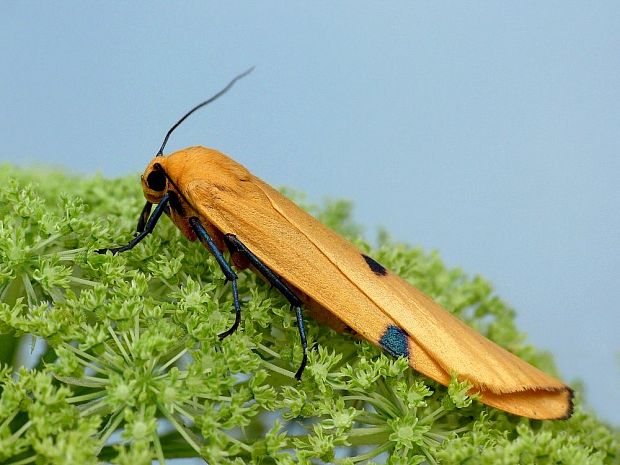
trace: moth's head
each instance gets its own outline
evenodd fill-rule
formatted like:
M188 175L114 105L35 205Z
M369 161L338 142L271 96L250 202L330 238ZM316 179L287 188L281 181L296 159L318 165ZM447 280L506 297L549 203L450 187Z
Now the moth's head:
M168 189L168 180L164 168L166 157L160 156L156 156L148 165L144 173L141 177L141 181L144 195L148 202L155 204L159 203Z

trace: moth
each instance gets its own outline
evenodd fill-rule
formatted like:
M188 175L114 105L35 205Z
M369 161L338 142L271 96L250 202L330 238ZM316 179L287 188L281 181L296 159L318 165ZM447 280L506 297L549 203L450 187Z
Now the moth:
M159 219L166 214L189 241L199 240L215 257L233 291L235 322L219 338L224 338L235 332L241 320L241 309L237 286L237 275L223 253L227 249L237 268L250 267L284 295L295 313L303 352L302 362L295 376L300 379L307 361L307 343L302 308L308 308L315 318L339 331L350 331L375 344L395 357L405 357L412 368L443 385L449 385L452 373L471 384L483 403L514 414L535 419L567 419L572 413L572 390L560 381L536 368L481 335L448 312L426 295L339 236L237 162L216 150L202 147L191 147L164 156L163 151L170 135L190 114L224 94L235 82L249 73L251 69L235 78L221 91L185 114L168 132L158 152L148 165L141 178L143 191L147 201L138 221L137 234L126 246L97 250L115 254L131 249L152 232Z

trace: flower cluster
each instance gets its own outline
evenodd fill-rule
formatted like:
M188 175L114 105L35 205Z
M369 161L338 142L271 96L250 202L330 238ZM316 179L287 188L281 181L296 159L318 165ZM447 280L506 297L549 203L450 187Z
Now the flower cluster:
M611 464L620 461L620 443L617 434L582 409L578 394L574 417L567 421L531 421L488 408L467 395L469 386L454 379L447 389L412 371L402 359L393 359L365 341L337 333L308 320L309 362L301 383L293 378L302 356L295 320L285 299L250 272L240 273L243 319L240 331L220 342L217 335L233 323L231 290L215 261L198 243L188 243L166 219L134 250L118 256L95 254L97 248L125 243L131 236L142 203L138 182L132 178L109 180L98 177L82 180L59 173L24 172L4 166L0 175L0 462L11 464L148 464L177 458L198 457L210 464L268 464L365 463L414 464L462 463ZM311 212L483 333L531 363L552 372L552 359L528 346L514 325L514 314L484 280L444 266L437 255L394 243L383 233L375 250L360 238L360 230L350 219L350 204L330 201L321 208L308 206Z

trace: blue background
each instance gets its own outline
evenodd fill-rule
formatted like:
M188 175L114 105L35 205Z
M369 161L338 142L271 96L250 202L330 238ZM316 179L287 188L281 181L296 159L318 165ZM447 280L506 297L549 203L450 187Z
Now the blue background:
M487 277L496 285L499 294L518 310L518 323L534 344L554 353L565 381L584 380L588 402L604 418L620 424L620 243L620 1L582 2L317 2L293 5L288 2L22 2L0 2L0 160L26 165L60 165L80 173L102 172L110 177L141 172L160 144L165 131L185 110L221 88L234 75L254 64L257 69L224 98L192 118L173 135L168 152L189 145L207 145L224 151L272 184L296 187L317 202L324 196L354 200L356 220L365 225L371 240L381 224L398 240L440 251L447 263Z

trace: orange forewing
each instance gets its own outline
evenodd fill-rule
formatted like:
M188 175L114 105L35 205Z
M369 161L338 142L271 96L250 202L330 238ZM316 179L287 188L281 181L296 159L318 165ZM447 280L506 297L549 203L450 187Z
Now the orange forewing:
M518 415L539 419L557 419L570 417L572 406L572 391L563 383L532 366L474 331L406 281L386 270L374 269L357 248L326 227L270 186L247 171L244 167L217 151L200 147L192 147L152 161L161 164L183 202L184 216L170 216L189 239L187 217L198 216L220 245L222 234L234 234L262 261L310 303L310 307L330 314L325 319L332 322L342 322L341 328L348 326L361 336L384 348L387 328L393 328L406 339L400 351L407 356L412 367L440 383L448 385L452 373L472 384L484 403Z

